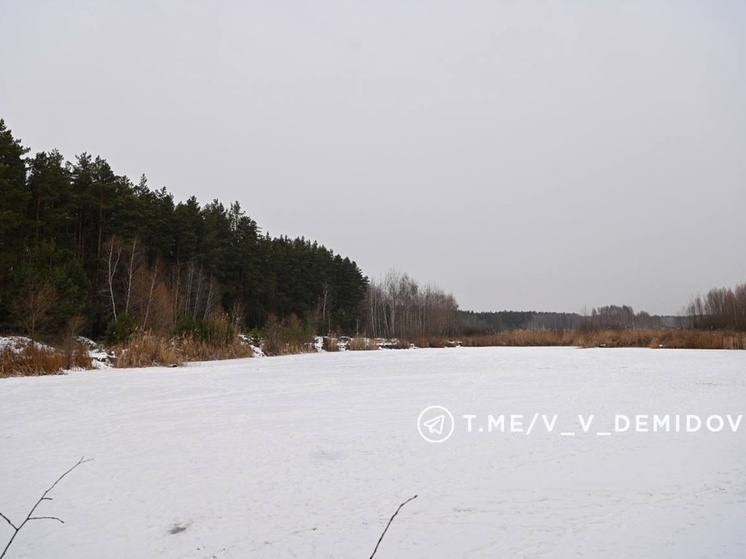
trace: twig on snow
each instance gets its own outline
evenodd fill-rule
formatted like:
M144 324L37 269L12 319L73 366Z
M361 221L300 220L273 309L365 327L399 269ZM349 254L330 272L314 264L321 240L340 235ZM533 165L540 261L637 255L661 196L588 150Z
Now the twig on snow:
M414 495L399 505L399 506L389 520L378 541L369 559L373 559L387 531L394 519L402 508L405 505L416 498L419 495Z
M81 457L77 463L65 472L45 491L41 497L30 510L27 516L20 525L16 526L8 517L1 513L0 516L3 519L13 528L14 532L0 555L0 559L4 558L9 548L20 531L29 521L38 520L54 520L64 524L64 521L57 517L51 516L33 516L38 506L44 501L50 501L53 499L47 496L57 485L61 480L79 466L92 460Z

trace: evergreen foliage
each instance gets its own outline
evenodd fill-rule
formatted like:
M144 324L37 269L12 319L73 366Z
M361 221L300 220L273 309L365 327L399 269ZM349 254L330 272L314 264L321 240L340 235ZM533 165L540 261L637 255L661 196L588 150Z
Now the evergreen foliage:
M237 201L226 208L218 199L201 206L195 197L178 203L166 189L151 190L144 175L136 185L125 176L117 175L103 158L83 153L68 163L57 150L28 156L28 151L0 119L0 332L58 335L72 318L84 316L86 327L82 333L95 338L110 337L122 342L137 329L165 334L183 334L189 324L199 339L217 336L215 320L228 314L227 326L218 328L222 332L265 326L271 314L281 320L297 315L312 329L355 331L368 282L355 262L304 238L272 237L261 232L256 222L246 215Z

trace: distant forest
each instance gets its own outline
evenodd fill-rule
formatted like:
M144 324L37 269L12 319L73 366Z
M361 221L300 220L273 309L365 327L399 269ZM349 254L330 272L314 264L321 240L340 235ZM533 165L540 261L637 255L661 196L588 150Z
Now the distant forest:
M459 311L460 324L466 335L522 330L624 330L647 329L690 328L701 330L719 330L746 331L746 284L741 284L733 288L713 288L704 296L698 295L688 304L681 316L667 316L651 315L645 311L635 312L631 307L613 305L595 308L588 314L568 313L505 311L495 312L483 312Z
M600 307L582 315L577 313L460 311L454 297L435 286L422 286L405 274L392 270L380 280L370 282L354 261L305 238L270 237L235 202L226 207L218 199L201 206L194 196L180 203L164 188L151 190L144 175L135 183L113 171L105 159L84 153L69 162L56 150L31 155L0 118L0 334L58 337L81 334L119 344L138 329L165 337L205 331L215 320L230 324L234 332L285 324L301 325L303 334L355 334L406 340L427 337L449 337L520 330L572 330L692 328L746 331L746 285L716 289L693 299L681 317L652 315L623 306Z
M482 312L460 311L460 317L465 335L521 330L569 330L592 329L645 329L678 328L693 326L689 317L651 315L643 311L635 313L631 307L610 305L593 309L586 315L575 313L506 311L492 312Z

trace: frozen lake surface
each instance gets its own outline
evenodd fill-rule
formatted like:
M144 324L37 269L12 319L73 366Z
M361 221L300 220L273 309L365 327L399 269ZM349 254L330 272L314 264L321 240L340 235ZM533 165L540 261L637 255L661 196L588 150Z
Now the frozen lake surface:
M524 348L452 349L332 353L192 364L184 368L77 372L65 376L0 380L0 512L19 523L47 487L82 456L94 458L64 478L36 514L58 516L66 522L36 521L26 526L11 547L6 558L271 558L300 557L369 558L390 515L403 500L419 495L398 513L375 558L528 557L746 557L746 425L738 417L746 412L746 352L626 349ZM454 418L431 409L418 421L421 411L432 405L444 406ZM13 531L0 524L0 550ZM453 436L438 444L426 442L419 433L437 439L449 433Z

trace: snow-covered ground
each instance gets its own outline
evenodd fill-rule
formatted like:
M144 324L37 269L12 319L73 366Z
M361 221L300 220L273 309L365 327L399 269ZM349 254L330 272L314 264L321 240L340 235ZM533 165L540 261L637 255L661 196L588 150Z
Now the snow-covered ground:
M746 424L733 433L728 420L746 412L746 352L625 349L523 348L458 349L328 353L194 364L181 368L76 372L60 377L0 379L0 512L19 522L47 487L82 456L95 458L69 474L36 513L59 516L66 522L34 521L26 526L11 547L6 558L202 558L369 557L387 521L401 501L419 495L399 512L377 552L376 558L527 557L746 557ZM675 431L675 416L724 417L723 431L686 433L684 420L679 432L634 432L635 414L655 415L671 417L670 431ZM428 443L418 434L418 415L430 405L445 406L456 419L452 437L439 444ZM632 418L626 432L615 431L615 415ZM12 533L8 526L0 523L0 550ZM525 433L535 414L541 414L530 435ZM552 433L545 423L557 414Z

